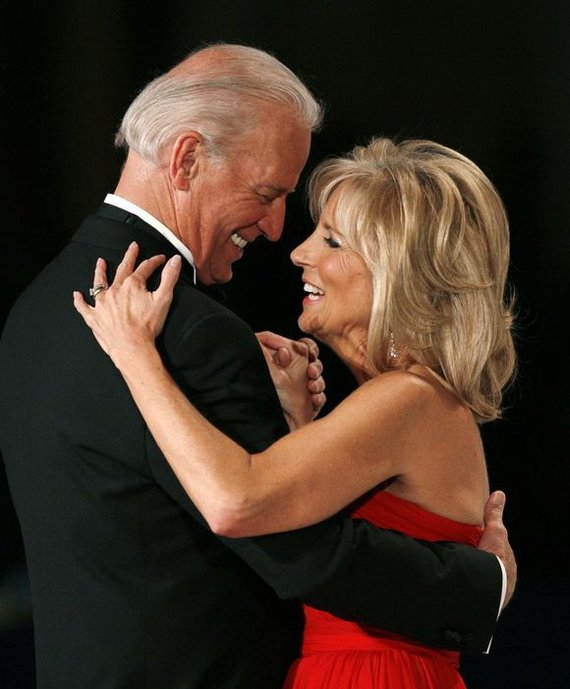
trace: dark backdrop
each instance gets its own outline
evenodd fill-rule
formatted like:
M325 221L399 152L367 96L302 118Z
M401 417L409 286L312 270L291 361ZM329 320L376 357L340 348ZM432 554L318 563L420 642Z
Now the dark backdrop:
M520 589L498 628L491 656L464 661L464 672L471 688L570 687L568 556L568 367L564 334L570 259L568 174L570 159L570 4L527 0L512 6L504 2L408 2L232 0L191 1L49 0L36 7L24 3L1 9L0 38L2 89L0 131L2 174L0 213L3 244L0 299L2 321L12 301L33 276L64 245L82 219L114 188L123 156L113 150L113 133L129 101L150 78L170 67L196 46L208 41L242 42L269 50L300 74L327 105L326 127L315 139L310 166L328 154L343 152L375 134L402 137L428 137L460 150L479 164L495 182L505 200L512 224L512 280L518 296L520 372L509 396L505 420L483 428L492 486L508 493L507 522L520 565ZM301 194L291 200L284 240L277 246L256 242L236 269L236 278L227 290L230 302L255 329L267 328L295 335L301 292L297 273L288 264L287 253L311 229ZM30 615L21 542L4 477L0 474L0 685L6 689L32 688L33 664ZM325 350L331 407L352 387L348 375Z

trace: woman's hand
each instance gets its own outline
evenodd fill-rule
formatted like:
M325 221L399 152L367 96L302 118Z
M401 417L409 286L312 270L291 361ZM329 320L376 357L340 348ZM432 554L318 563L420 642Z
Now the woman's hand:
M325 383L322 375L323 366L318 357L319 351L315 342L308 337L297 341L266 331L256 334L267 362L273 383L277 391L285 417L291 430L306 424L316 417L326 402Z
M80 292L73 292L74 305L94 334L100 345L120 369L121 361L130 356L133 351L146 347L154 348L154 341L162 329L173 297L173 290L181 270L181 257L175 256L168 261L163 268L159 287L153 292L147 291L146 282L158 267L164 263L165 255L155 256L144 261L135 269L139 248L134 241L129 247L117 269L113 283L106 288L100 289L94 297L96 306L89 306ZM94 286L107 285L106 264L102 258L97 260L94 275Z

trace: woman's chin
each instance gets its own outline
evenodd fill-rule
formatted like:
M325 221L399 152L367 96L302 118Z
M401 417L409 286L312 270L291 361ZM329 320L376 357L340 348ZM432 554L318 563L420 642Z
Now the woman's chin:
M311 324L311 320L307 316L305 313L301 313L298 319L297 323L300 330L305 334L313 336L314 334L314 330Z
M319 341L319 342L326 343L326 337L324 333L319 329L317 324L313 319L309 318L306 314L302 313L298 320L298 326L301 332Z

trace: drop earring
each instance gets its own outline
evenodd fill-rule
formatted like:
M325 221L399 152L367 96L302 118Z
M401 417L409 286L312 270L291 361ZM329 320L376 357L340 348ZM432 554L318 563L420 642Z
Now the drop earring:
M398 352L395 345L394 336L392 332L390 332L388 350L388 358L393 360L398 358Z

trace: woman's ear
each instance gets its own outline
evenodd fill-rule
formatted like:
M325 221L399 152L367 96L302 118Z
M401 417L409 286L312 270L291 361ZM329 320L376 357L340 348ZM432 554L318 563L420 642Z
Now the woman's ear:
M188 131L178 136L171 150L169 169L170 177L175 188L183 191L188 190L191 180L197 173L199 165L199 159L203 151L204 145L202 136L198 132L192 131Z

